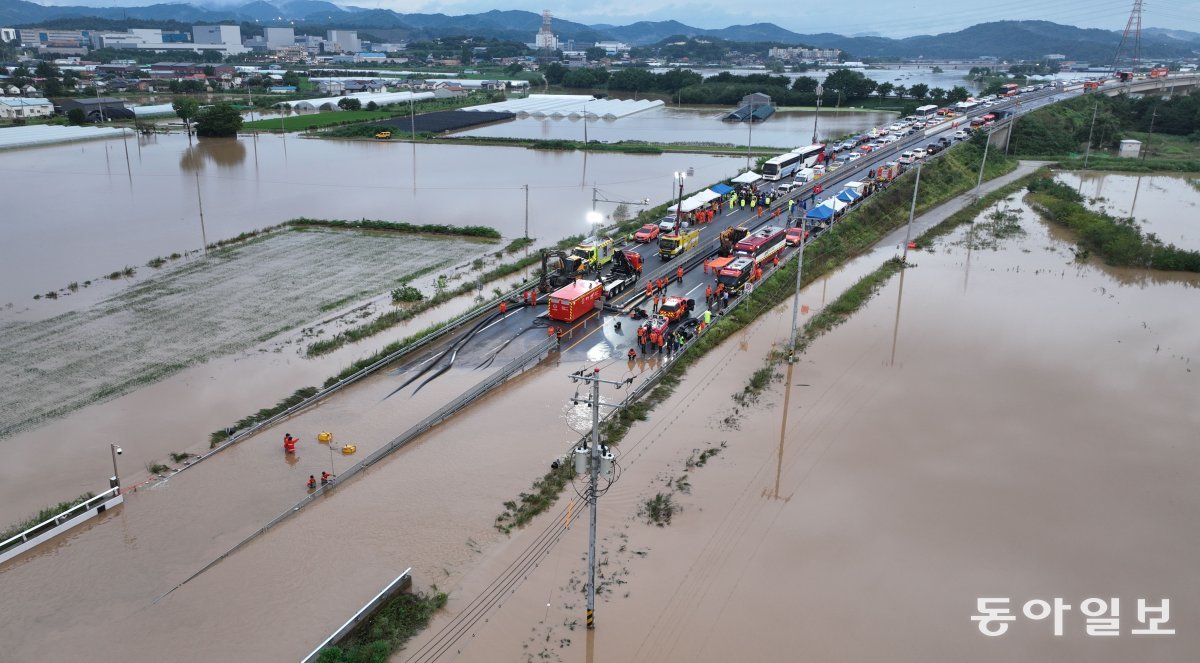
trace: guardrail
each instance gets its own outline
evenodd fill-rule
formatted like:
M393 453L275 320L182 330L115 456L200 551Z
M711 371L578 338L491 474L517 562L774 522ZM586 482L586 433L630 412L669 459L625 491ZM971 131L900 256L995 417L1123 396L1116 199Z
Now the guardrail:
M333 482L319 487L299 501L164 594L158 597L155 602L171 593L304 508L333 488L364 470L466 407L474 401L508 380L524 371L526 367L537 362L559 346L558 338L549 338L542 341L464 393L408 429L383 447L369 455L337 476Z
M410 587L412 582L411 567L409 567L360 609L346 622L328 637L307 656L301 659L300 663L312 663L318 660L321 650L330 645L338 643L373 614L387 601L397 593Z
M22 532L0 543L0 563L7 561L97 516L112 507L121 504L123 500L119 486L114 486L106 491L29 528Z

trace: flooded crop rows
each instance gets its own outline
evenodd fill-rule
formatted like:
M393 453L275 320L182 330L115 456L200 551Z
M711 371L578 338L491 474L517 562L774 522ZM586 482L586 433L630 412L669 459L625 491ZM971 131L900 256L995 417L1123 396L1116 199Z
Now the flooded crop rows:
M49 418L62 416L89 404L109 399L214 357L235 353L319 317L328 305L348 296L385 291L419 270L459 260L478 250L479 242L352 232L284 231L231 248L215 251L206 259L173 266L87 308L36 321L0 321L0 354L23 360L0 364L0 377L8 386L0 397L0 437L12 435Z

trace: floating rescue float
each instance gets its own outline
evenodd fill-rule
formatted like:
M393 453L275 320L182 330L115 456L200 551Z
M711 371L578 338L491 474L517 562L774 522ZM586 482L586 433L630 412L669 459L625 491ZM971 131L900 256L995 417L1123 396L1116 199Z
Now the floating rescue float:
M344 455L348 455L352 454L356 452L356 446L352 444L347 444L342 447L342 452Z
M317 438L320 443L328 443L332 441L333 437L332 433L327 431L323 431L318 434Z

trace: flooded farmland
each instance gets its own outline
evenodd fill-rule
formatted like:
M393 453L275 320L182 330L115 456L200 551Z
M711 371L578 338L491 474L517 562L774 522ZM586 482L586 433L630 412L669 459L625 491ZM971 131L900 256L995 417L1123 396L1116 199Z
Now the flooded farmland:
M1182 249L1200 250L1200 179L1193 175L1163 174L1136 175L1117 173L1088 172L1083 173L1065 172L1058 175L1059 180L1075 188L1087 198L1091 207L1118 217L1133 217L1145 233L1154 233L1164 244L1173 244Z
M1010 660L1014 650L1027 660L1178 661L1198 650L1200 580L1189 569L1200 538L1189 524L1200 506L1199 387L1197 328L1200 294L1196 275L1142 273L1074 263L1069 239L1048 228L1014 196L1006 204L1025 234L986 243L965 230L909 257L916 265L892 281L856 316L812 345L785 384L777 381L758 404L744 409L731 400L768 349L785 339L791 307L782 306L693 368L671 399L622 441L619 458L625 473L601 501L601 588L594 634L581 629L586 527L576 523L485 617L447 631L453 615L486 590L520 551L553 524L542 522L488 553L452 593L450 611L395 660L433 660L432 651L452 651L454 660L774 660L783 651L814 660ZM1120 638L1087 636L1080 603L1094 597L1120 600ZM980 597L1006 597L1016 618L1005 636L985 637L971 619ZM1172 635L1141 636L1137 600L1170 601ZM1025 602L1059 597L1071 606L1056 637L1053 624L1023 616ZM640 507L657 493L670 493L680 508L666 528L647 524ZM818 305L824 284L813 283L800 301ZM702 468L695 465L697 451L720 449ZM789 414L780 437L783 403ZM880 250L865 259L878 265Z
M34 305L32 295L102 276L126 266L140 267L153 257L202 248L202 237L211 242L299 217L379 220L496 227L508 239L525 234L525 185L529 185L529 235L548 241L589 231L585 215L593 207L593 186L599 190L597 210L610 215L617 205L602 200L662 202L675 195L673 172L693 169L696 183L710 183L735 174L745 159L690 154L637 155L534 151L521 148L407 144L378 141L331 141L275 136L189 143L185 135L171 134L138 139L101 141L5 152L0 193L7 205L1 225L6 237L0 262L0 316L9 302L19 309ZM42 189L48 177L72 195L21 195Z

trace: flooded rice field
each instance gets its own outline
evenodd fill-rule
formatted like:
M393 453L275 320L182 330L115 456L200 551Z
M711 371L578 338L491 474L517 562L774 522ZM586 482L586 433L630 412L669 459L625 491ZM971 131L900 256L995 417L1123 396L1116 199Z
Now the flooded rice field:
M1015 650L1026 660L1178 661L1198 650L1200 580L1190 570L1200 537L1190 525L1200 505L1200 453L1194 432L1200 427L1200 347L1195 339L1200 283L1195 275L1149 274L1073 262L1070 239L1047 227L1014 196L1004 205L1023 233L1002 222L960 232L910 257L915 266L893 280L853 318L813 344L798 364L749 408L731 400L769 349L786 339L791 307L784 305L696 365L671 398L620 444L621 480L601 499L599 595L594 633L582 629L586 522L580 519L478 619L453 623L454 614L490 590L520 553L555 526L545 518L491 551L451 590L450 610L395 660L459 660L641 661L805 658L834 661L1010 660ZM1088 636L1080 604L1091 598L1120 599L1119 637ZM1003 637L985 637L971 618L981 597L1003 597L1016 619ZM1169 598L1171 635L1133 635L1149 625L1137 599L1156 605ZM1069 605L1057 637L1053 620L1024 617L1025 602L1057 598ZM667 527L655 527L640 513L648 498L668 493L679 507ZM800 299L816 308L825 284L814 282ZM702 466L695 460L708 449L717 450Z
M355 219L493 226L509 238L523 236L526 222L524 185L529 185L528 234L546 241L589 231L585 214L592 209L594 186L602 199L659 203L675 195L673 172L693 169L696 183L711 183L737 173L745 159L690 154L636 155L533 151L521 148L407 144L378 141L329 141L267 135L230 140L199 140L190 145L185 135L167 134L127 141L110 140L6 152L0 195L7 203L0 225L6 239L0 267L0 309L32 303L32 296L128 267L140 267L153 257L202 248L202 236L211 242L299 217ZM28 191L42 191L48 178L69 195L21 195ZM610 215L617 205L599 201L595 209Z
M1059 180L1075 188L1086 198L1091 207L1118 217L1133 217L1145 233L1154 233L1164 243L1190 250L1200 250L1200 179L1193 175L1161 174L1143 175L1091 172L1063 172L1058 175Z
M731 110L719 108L659 107L619 119L588 119L586 131L588 140L605 142L638 141L658 143L711 144L791 149L811 143L814 129L814 114L810 112L780 111L750 128L749 123L725 122L720 119ZM586 138L583 118L540 119L529 117L464 131L456 135L582 141ZM897 114L888 112L834 112L824 111L816 119L816 128L821 139L861 132L892 122Z

